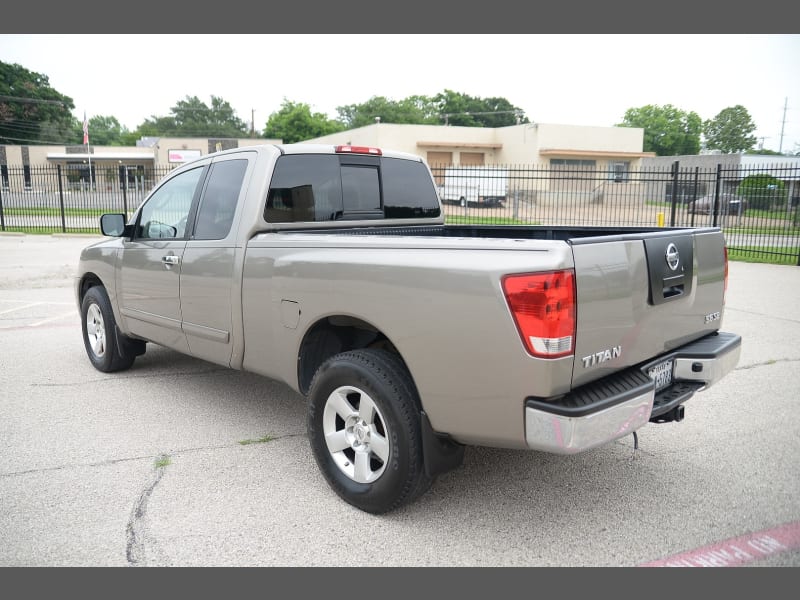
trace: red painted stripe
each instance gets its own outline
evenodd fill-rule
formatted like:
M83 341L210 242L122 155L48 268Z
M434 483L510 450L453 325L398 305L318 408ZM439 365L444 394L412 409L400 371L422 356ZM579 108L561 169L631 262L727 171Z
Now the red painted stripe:
M800 547L800 520L773 528L729 539L721 542L639 565L643 567L723 567L738 566Z

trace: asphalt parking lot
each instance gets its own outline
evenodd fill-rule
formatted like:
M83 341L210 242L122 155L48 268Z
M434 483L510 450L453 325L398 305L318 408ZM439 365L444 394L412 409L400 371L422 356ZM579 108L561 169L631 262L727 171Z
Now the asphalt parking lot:
M0 235L0 540L0 566L624 566L684 564L688 566L800 566L800 420L796 418L800 394L800 312L800 267L731 262L723 329L743 336L742 356L734 373L687 402L685 421L640 429L638 451L629 437L574 457L534 452L468 447L463 467L440 477L431 490L412 505L384 516L366 515L338 499L318 472L305 437L304 399L285 386L255 375L229 370L152 345L130 370L115 375L96 372L85 355L71 281L81 247L99 238Z

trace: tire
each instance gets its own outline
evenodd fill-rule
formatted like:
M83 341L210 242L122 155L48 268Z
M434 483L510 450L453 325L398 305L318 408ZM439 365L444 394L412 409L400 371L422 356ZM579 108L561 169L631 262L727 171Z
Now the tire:
M102 286L94 286L87 291L81 303L81 316L82 332L85 348L90 361L95 368L103 372L112 372L128 369L133 363L137 355L142 353L136 351L138 341L130 340L117 332L116 323L107 293Z
M419 404L416 390L410 375L401 360L394 354L385 350L362 349L341 353L325 361L316 372L310 387L307 428L311 448L318 466L332 489L346 502L368 513L379 514L394 510L413 501L430 488L435 479L426 475L423 462Z
M461 197L459 201L459 206L462 207L466 207L467 203L466 199L463 197Z

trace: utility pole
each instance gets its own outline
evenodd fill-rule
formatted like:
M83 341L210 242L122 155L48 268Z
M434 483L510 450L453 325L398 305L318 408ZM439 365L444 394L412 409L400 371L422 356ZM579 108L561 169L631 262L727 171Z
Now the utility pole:
M786 113L787 109L788 97L786 97L785 100L783 115L781 132L780 139L779 149L778 153L782 154L782 146L784 135L784 131L786 119Z
M254 109L251 109L251 138L255 138L254 119Z
M759 147L759 151L763 150L764 144L764 140L769 138L767 137L769 136L762 136L758 138L760 141Z

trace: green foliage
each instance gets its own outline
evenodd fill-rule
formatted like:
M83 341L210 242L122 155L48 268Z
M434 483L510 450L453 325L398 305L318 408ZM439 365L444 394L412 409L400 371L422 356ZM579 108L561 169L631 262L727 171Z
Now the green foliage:
M725 108L712 119L706 121L703 126L703 132L706 138L708 148L717 149L724 153L737 153L752 149L756 142L756 137L752 135L756 128L746 108L740 104L732 107Z
M76 118L70 113L74 108L73 100L52 88L46 75L33 72L20 65L0 62L0 143L9 144L60 144L69 142Z
M770 210L777 208L781 208L786 205L787 195L784 182L769 174L754 174L744 178L737 189L736 194L746 199L748 208Z
M433 97L414 95L398 101L391 100L381 96L374 96L364 103L348 105L337 107L339 119L347 128L355 128L373 124L378 116L381 123L420 124L444 124L458 126L481 127L502 127L516 124L518 119L522 123L529 123L528 119L520 108L513 106L507 99L498 97L480 98L446 89Z
M295 143L331 134L344 130L345 126L336 120L332 120L322 113L312 113L309 104L292 102L284 98L281 108L277 111L270 114L263 133L263 137L281 139L283 143Z
M631 108L626 111L622 123L618 126L629 127L636 127L644 129L644 138L643 151L648 152L655 152L657 156L671 156L689 154L697 154L700 149L700 138L702 126L702 120L696 112L687 112L668 104L663 106L655 105L648 105L637 108Z
M482 98L476 97L446 89L437 95L433 99L443 123L445 122L450 125L493 128L513 125L517 123L529 123L528 119L520 108L513 106L507 99L498 97Z
M135 138L132 144L125 143L129 138L125 135L130 133L114 116L107 116L97 115L88 119L89 143L93 146L112 146L135 145ZM76 121L72 134L75 144L82 144L83 136L83 129L82 122Z
M136 130L137 137L204 137L237 138L245 137L249 132L246 123L236 116L235 112L227 101L212 95L210 107L195 96L187 96L172 107L170 116L152 116L144 121Z
M377 117L383 123L406 124L435 124L439 123L438 114L438 109L430 99L424 96L411 96L399 101L390 100L382 96L374 96L362 104L353 104L337 107L339 119L347 129L361 127L375 123Z

